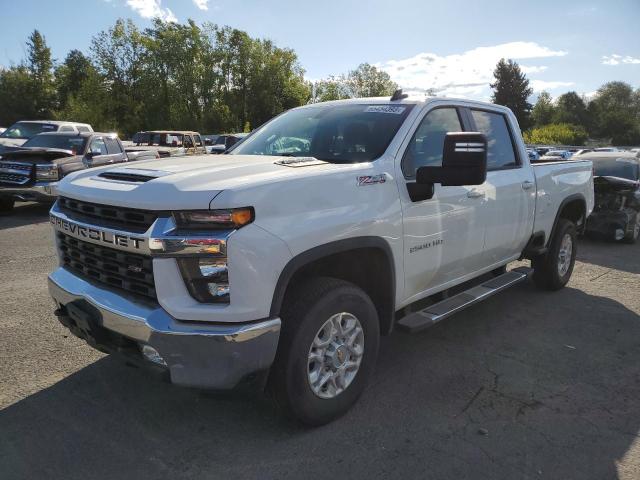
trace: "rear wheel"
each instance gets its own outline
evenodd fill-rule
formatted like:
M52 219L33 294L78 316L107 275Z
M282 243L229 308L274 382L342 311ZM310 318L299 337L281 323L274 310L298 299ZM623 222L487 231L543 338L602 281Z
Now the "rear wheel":
M358 287L345 281L329 278L319 278L310 281L291 294L285 303L282 314L283 325L277 355L271 370L268 387L277 404L288 414L302 423L313 426L325 424L345 413L356 401L366 386L374 369L379 345L379 326L377 312L370 298Z
M640 236L640 212L636 212L632 220L629 224L625 235L622 240L624 243L633 244L637 241Z
M559 219L554 235L552 239L547 253L534 259L532 265L534 270L533 279L536 285L540 288L547 290L557 290L565 286L568 282L571 276L574 266L577 249L576 241L577 237L575 224L569 220L565 219Z
M0 215L5 215L11 213L14 207L15 201L13 198L9 197L0 197Z

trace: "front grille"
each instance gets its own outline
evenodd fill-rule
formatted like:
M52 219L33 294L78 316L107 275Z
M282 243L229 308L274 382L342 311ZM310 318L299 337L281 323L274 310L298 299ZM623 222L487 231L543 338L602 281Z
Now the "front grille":
M9 183L23 185L29 181L29 177L22 175L17 174L7 173L0 172L0 182L4 182Z
M139 233L146 232L157 218L160 212L104 205L81 201L64 197L60 197L58 201L58 205L60 209L71 217L90 223L96 223L99 225Z
M83 276L101 283L152 299L156 299L155 287L153 274L152 259L146 256L125 252L83 241L58 232L57 234L59 251L62 265L68 269Z
M32 177L33 165L29 164L8 162L0 162L0 182L23 185L29 182Z

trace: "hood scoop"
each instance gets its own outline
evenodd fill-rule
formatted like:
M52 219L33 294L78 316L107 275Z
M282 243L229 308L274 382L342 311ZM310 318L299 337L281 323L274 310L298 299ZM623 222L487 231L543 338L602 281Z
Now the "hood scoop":
M98 175L99 178L104 179L121 182L132 183L145 183L151 180L171 174L171 172L147 169L125 168L116 168L118 169L109 170Z
M288 157L274 162L275 164L294 168L301 167L318 165L322 165L327 163L326 161L320 160L314 157Z

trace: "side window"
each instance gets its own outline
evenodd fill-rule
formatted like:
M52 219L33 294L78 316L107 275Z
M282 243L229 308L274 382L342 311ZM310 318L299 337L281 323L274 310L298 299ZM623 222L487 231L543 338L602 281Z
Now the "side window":
M184 138L184 147L187 148L192 148L193 146L193 141L191 136L187 135L185 135Z
M477 130L486 135L488 144L487 159L487 166L488 170L494 170L518 166L517 156L516 156L512 139L506 119L503 114L477 110L470 110Z
M61 126L59 130L59 132L74 132L74 128L71 126Z
M195 139L196 146L201 147L203 146L201 137L198 135L197 135L194 137Z
M424 118L418 127L405 152L402 162L402 170L406 178L411 178L415 177L416 171L419 167L428 166L441 166L442 162L442 156L445 136L449 132L458 132L463 130L461 122L456 108L452 107L437 108L429 112Z
M86 126L79 125L76 127L79 132L90 132L91 130Z
M122 150L119 143L115 138L108 137L104 139L107 148L108 154L112 155L114 154L118 154L122 153Z
M89 151L93 153L93 155L105 155L107 154L107 150L106 145L104 141L101 137L95 137L91 142Z

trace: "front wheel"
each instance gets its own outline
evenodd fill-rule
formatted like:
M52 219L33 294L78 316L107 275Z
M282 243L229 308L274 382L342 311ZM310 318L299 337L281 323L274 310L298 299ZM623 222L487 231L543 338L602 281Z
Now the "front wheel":
M365 388L374 369L379 345L379 325L377 311L371 300L365 292L353 284L333 278L317 278L308 282L288 297L282 313L283 325L276 358L271 370L268 387L276 403L291 416L304 424L315 426L327 423L345 413L356 401Z
M575 224L569 220L565 219L559 219L554 235L550 242L549 249L547 253L533 259L532 264L534 270L533 277L534 282L539 288L547 290L558 290L567 284L571 276L574 267L577 250L577 237Z

